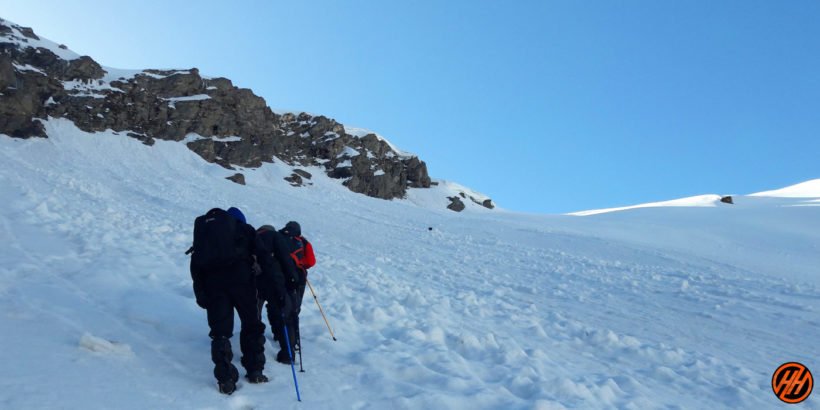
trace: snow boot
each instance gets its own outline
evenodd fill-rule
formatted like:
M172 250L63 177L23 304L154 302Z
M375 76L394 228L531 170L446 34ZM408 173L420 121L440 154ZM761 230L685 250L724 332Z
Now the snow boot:
M214 375L218 382L220 393L230 394L236 390L236 384L239 378L239 373L236 367L231 363L232 359L232 353L230 343L228 339L224 337L219 337L212 340L212 359L214 363Z
M234 392L236 391L236 383L232 381L227 381L218 383L218 388L219 392L223 394L230 395Z
M248 382L253 384L266 383L269 381L268 377L266 376L260 371L260 372L247 373L246 378Z
M277 353L276 360L276 361L283 364L290 365L291 363L289 356L287 351L283 350L281 350Z

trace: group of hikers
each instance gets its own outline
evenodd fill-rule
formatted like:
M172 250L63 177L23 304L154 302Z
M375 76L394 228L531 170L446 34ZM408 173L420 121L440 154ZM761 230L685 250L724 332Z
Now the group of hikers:
M215 208L196 218L194 226L194 242L189 252L191 256L190 269L196 303L206 311L211 340L211 355L219 392L230 395L235 391L239 376L238 370L232 363L232 352L230 340L233 334L234 310L238 313L241 323L240 337L241 363L246 371L246 378L249 383L266 383L268 379L263 372L265 361L264 349L265 326L262 320L262 309L267 303L267 315L274 339L279 342L280 349L276 356L278 362L293 365L294 352L301 351L298 319L307 280L307 270L316 263L311 243L301 236L301 226L293 220L277 231L270 225L264 225L257 229L248 224L244 215L238 208L232 207L226 210Z

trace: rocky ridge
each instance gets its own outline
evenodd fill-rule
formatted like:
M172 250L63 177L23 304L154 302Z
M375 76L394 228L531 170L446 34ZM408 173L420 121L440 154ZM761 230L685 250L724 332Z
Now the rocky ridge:
M89 57L76 55L65 47L39 37L30 29L0 19L0 132L16 138L47 137L39 120L51 117L69 119L84 131L95 132L109 129L122 132L151 146L155 139L181 141L204 159L230 169L236 166L254 168L266 162L283 161L294 168L294 173L285 180L296 187L309 184L310 175L299 166L320 166L331 177L341 180L351 191L383 199L404 198L408 188L430 188L431 182L425 163L416 156L402 153L374 133L348 133L343 124L321 115L273 112L263 99L250 90L236 87L229 79L204 77L194 68L186 70L120 70L105 68ZM245 182L240 173L230 178L238 183Z

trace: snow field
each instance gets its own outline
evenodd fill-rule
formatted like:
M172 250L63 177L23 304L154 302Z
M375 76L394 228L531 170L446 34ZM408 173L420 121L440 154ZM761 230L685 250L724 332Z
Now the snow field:
M751 198L737 207L646 209L586 217L520 215L508 212L459 213L416 206L408 201L384 201L357 195L316 171L310 187L292 188L282 179L291 169L281 162L245 171L247 187L223 179L234 172L206 163L179 143L159 141L152 147L115 133L84 134L64 120L49 120L46 127L50 139L16 140L0 136L0 192L7 203L0 215L4 247L0 252L0 316L2 352L0 358L11 370L0 378L0 408L108 407L115 408L351 408L355 409L500 408L545 409L584 408L781 408L768 385L773 369L791 359L818 369L816 342L820 336L817 207L789 207L786 199ZM302 309L303 373L297 373L304 403L297 404L289 367L276 363L273 341L266 343L268 385L251 385L242 381L234 396L224 397L215 390L204 311L195 305L184 251L190 246L193 218L214 206L239 206L254 226L298 220L317 251L318 264L309 277L339 341L333 341L308 289ZM238 337L233 338L234 362L239 367ZM800 407L819 408L815 395Z

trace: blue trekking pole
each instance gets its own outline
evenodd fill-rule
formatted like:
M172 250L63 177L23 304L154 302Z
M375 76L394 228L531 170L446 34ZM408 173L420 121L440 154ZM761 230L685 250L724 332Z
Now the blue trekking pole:
M301 402L301 399L295 369L292 351L291 350L290 341L287 328L287 324L284 314L282 314L282 318L284 323L284 331L288 349L288 354L290 359L292 370L293 377L297 396L297 400Z

